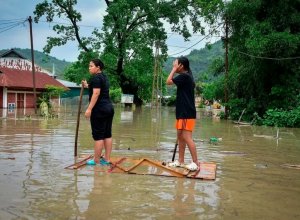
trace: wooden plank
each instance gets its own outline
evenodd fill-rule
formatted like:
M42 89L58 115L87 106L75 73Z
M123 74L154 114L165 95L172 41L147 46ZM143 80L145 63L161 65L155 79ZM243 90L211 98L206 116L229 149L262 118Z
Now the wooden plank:
M124 157L120 159L119 158L116 162L112 162L112 164L108 170L107 172L113 172L114 169L117 168L125 172L127 171L119 166L118 165L126 160L126 158Z
M187 173L186 174L183 169L183 172L169 167L168 166L164 166L162 162L152 161L154 160L145 159L149 162L157 166L158 167L165 169L163 170L168 170L170 172L175 174L176 175L185 176Z
M159 162L145 158L144 158L139 161L139 162L129 169L128 168L128 173L148 175L168 176L180 177L184 177L185 175L185 174L176 170L170 168L166 166L162 165L162 162ZM164 171L164 172L157 173L145 172L137 170L133 171L135 169L139 166L144 165L146 165L149 164L160 169Z
M73 164L66 167L64 168L67 169L77 169L85 165L86 165L86 161L94 157L92 156L94 155L88 155L86 156L81 160Z
M200 170L191 172L187 175L188 178L192 178L208 180L215 180L216 176L216 169L217 167L215 163L207 162L201 162L200 165Z
M143 159L139 159L135 164L126 170L126 172L129 172L138 166L140 165L138 164L140 164L144 161L144 157Z
M196 171L190 171L184 168L177 167L175 168L166 166L166 163L159 161L146 158L138 159L122 157L115 157L111 158L112 164L109 166L103 166L95 165L94 170L99 172L116 173L122 173L142 175L151 175L173 177L178 177L182 178L182 177L198 179L207 180L216 180L216 169L217 167L215 163L209 162L200 162L200 169ZM65 168L66 169L77 169L85 165L87 160L93 157L93 155L85 155L83 159Z

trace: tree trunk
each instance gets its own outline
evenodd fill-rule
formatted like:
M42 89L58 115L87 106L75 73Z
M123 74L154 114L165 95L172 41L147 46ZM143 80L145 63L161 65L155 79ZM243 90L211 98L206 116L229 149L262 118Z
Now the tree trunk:
M134 95L134 104L137 106L141 106L143 103L142 98L141 100L138 96L138 86L131 80L126 77L123 73L123 64L124 60L123 56L119 56L119 58L117 64L117 74L120 78L120 86L123 94L129 94Z
M135 83L131 81L125 76L122 73L120 76L120 86L122 90L123 94L129 94L134 95L134 103L136 106L140 106L144 103L143 102L138 96L138 86L135 86Z

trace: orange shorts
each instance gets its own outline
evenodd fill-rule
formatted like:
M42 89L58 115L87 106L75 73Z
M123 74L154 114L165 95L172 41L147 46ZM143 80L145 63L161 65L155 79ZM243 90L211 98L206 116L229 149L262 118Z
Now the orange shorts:
M194 119L177 119L175 123L175 128L178 130L182 130L193 131L193 130L195 126L196 120Z

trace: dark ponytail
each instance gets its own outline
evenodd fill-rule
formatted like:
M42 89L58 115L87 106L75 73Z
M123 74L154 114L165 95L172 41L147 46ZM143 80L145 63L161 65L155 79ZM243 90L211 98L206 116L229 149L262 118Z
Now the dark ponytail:
M183 56L177 58L178 62L178 64L182 64L184 68L187 72L187 73L192 79L195 87L195 83L194 78L192 72L190 68L190 64L188 58L187 58Z

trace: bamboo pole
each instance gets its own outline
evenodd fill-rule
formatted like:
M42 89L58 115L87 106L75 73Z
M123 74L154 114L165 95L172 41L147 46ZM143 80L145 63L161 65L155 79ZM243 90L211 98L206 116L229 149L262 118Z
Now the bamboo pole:
M78 135L80 120L81 107L82 103L82 98L84 89L84 85L82 82L80 93L79 103L78 107L77 122L76 130L75 139L74 152L74 156L77 157L77 147Z

